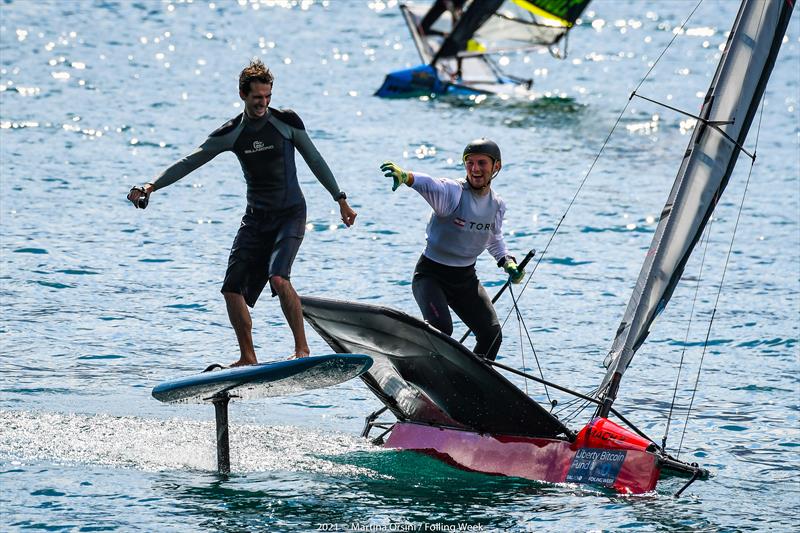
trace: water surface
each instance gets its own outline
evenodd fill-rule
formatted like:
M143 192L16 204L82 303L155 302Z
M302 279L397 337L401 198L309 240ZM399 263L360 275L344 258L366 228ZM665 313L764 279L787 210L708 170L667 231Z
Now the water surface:
M749 160L742 157L714 217L707 255L696 254L670 304L626 375L618 407L657 440L664 432L680 358L685 355L667 447L677 452L736 218L741 214L680 456L712 470L713 477L673 499L683 480L664 479L654 494L625 498L591 487L559 486L467 473L418 455L376 448L358 437L364 416L381 405L359 381L297 396L232 404L232 477L216 476L211 407L161 405L149 396L155 383L236 358L237 348L219 291L230 245L244 207L244 183L234 155L226 154L153 197L147 211L136 211L123 200L130 186L147 181L241 110L235 82L242 66L257 55L275 72L273 106L295 108L360 215L354 228L344 229L332 202L299 157L298 170L309 205L309 227L291 278L300 293L386 304L417 315L408 283L422 245L428 207L408 189L393 193L377 168L385 158L437 176L461 177L460 152L469 139L485 136L499 142L505 165L494 186L509 204L504 229L509 247L520 257L529 249L543 250L632 91L695 4L596 0L571 36L565 62L537 52L509 56L509 71L534 78L537 99L516 101L439 99L383 100L371 96L387 72L415 64L417 58L395 2L5 2L0 21L0 468L2 529L191 531L316 530L320 528L484 526L485 530L790 530L799 527L798 347L800 270L799 27L795 14L747 144L759 154L751 176ZM518 303L546 378L586 391L596 387L604 372L602 366L692 129L684 116L634 99ZM694 113L699 108L738 7L735 1L705 1L641 89L642 94ZM255 339L261 360L281 359L290 353L291 339L276 301L264 297L254 310ZM501 361L519 368L536 367L532 352L513 315L507 322ZM487 255L478 264L481 279L492 293L504 279ZM564 410L560 414L578 429L590 414ZM311 333L313 353L329 352L323 340ZM513 309L507 295L496 306L504 319ZM544 402L544 391L530 384L527 391Z

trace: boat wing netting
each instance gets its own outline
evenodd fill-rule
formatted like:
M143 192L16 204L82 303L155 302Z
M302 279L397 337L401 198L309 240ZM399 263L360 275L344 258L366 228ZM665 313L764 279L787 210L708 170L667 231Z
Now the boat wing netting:
M557 419L481 359L454 340L417 319L387 307L312 297L302 297L304 317L332 348L339 353L358 352L370 355L375 363L362 378L368 386L399 420L427 423L467 429L488 433L543 437L555 437L568 431Z

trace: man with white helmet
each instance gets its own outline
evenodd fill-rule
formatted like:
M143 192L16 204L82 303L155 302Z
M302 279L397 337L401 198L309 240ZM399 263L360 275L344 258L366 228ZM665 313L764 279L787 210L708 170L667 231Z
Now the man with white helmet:
M393 179L393 191L404 184L415 190L434 208L427 227L426 247L416 266L412 283L413 294L426 321L447 335L452 335L453 326L449 306L475 334L477 342L473 352L492 361L496 358L502 339L501 328L490 299L476 275L475 266L477 257L487 249L516 284L522 281L524 273L509 254L502 235L502 222L505 211L505 203L491 188L491 183L502 167L499 147L491 140L482 138L473 141L466 146L462 155L467 178L458 181L444 178L433 178L423 173L406 171L390 160L380 165L384 175Z

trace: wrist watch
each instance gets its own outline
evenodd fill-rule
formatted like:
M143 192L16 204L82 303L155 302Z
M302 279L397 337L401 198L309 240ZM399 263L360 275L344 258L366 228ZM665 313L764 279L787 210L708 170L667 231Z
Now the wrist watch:
M340 191L335 197L335 201L346 199L347 197L346 193L344 191Z

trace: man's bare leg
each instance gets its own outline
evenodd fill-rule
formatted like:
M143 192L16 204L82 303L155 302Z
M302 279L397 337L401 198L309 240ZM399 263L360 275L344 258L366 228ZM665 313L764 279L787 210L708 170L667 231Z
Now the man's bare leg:
M240 359L229 366L233 367L256 364L257 360L253 344L252 335L252 321L251 316L244 298L241 294L226 292L224 294L229 319L236 335L240 349Z
M289 280L280 276L272 276L270 279L270 284L277 294L279 298L284 315L293 334L295 346L294 353L294 358L308 357L310 353L305 334L300 299Z

